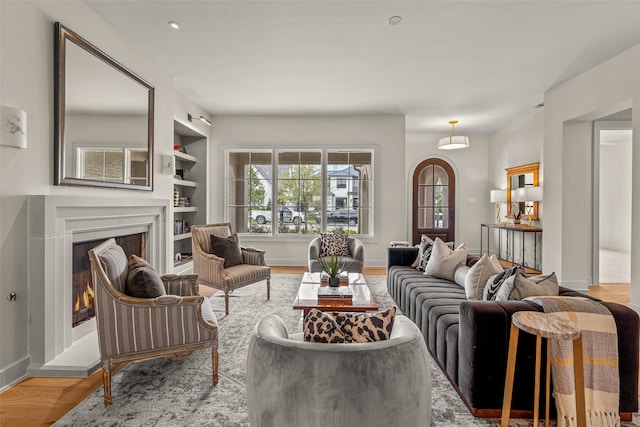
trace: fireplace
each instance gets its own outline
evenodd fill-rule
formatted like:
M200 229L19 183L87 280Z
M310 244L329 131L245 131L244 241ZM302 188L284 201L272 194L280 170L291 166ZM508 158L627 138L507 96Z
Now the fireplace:
M74 242L72 252L72 299L71 303L72 315L72 327L77 327L95 317L95 310L93 302L94 294L94 286L92 282L90 263L88 255L88 251L99 244L106 239L99 239L90 241L78 242ZM146 236L144 232L128 235L115 237L116 243L124 249L127 259L132 253L146 259L145 246Z
M90 293L87 289L87 273L74 272L74 252L81 253L84 258L88 250L105 240L112 237L121 242L129 236L137 236L138 243L121 243L127 254L134 253L144 256L161 274L167 272L169 256L167 244L170 230L168 226L169 200L142 198L133 199L32 195L28 197L29 269L29 310L30 314L29 333L30 362L27 372L33 376L87 376L99 368L100 361L98 348L95 317L91 318L90 310L82 310L91 306ZM76 279L82 291L79 303L71 285ZM73 314L77 302L82 316Z

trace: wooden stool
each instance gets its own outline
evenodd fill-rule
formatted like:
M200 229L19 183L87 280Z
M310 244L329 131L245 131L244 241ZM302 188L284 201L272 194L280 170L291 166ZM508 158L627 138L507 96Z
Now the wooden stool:
M540 379L541 339L573 340L574 371L576 400L577 422L577 427L586 427L582 341L581 331L575 324L564 318L559 317L551 313L547 313L531 311L521 311L513 314L512 319L503 404L502 412L501 427L507 427L509 421L516 360L519 329L536 336L535 380L534 393L534 415L533 426L538 427L538 418ZM545 410L545 427L549 426L550 375L551 345L547 340L546 381Z

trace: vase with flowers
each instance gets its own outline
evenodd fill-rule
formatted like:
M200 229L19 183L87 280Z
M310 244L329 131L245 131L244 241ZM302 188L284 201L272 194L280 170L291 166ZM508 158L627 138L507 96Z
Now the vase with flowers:
M342 257L335 255L331 255L327 257L321 257L319 260L324 272L328 275L328 282L329 286L334 287L339 286L340 282L340 274L344 272L348 266L348 263Z

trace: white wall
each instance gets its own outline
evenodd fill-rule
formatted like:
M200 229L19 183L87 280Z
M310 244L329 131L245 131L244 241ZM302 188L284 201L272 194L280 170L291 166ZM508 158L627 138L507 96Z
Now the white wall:
M600 144L600 206L599 229L600 248L615 251L630 253L631 249L631 195L632 189L631 185L632 175L632 134L628 131L628 139L618 140L612 145ZM602 133L610 132L603 129Z
M290 147L341 148L376 147L374 160L375 176L374 202L375 206L375 237L361 237L365 247L365 266L384 266L386 261L386 248L391 240L406 240L407 199L404 191L405 179L405 128L404 115L363 115L352 116L213 116L211 162L214 179L211 203L213 221L224 221L224 181L216 178L222 176L225 148L279 148ZM274 265L307 265L309 236L287 236L287 240L270 237L266 238L259 236L243 237L243 243L266 250L267 263Z
M456 244L466 243L470 253L480 253L480 223L491 222L494 206L489 203L488 168L488 151L489 141L487 135L467 135L470 140L470 146L466 149L446 151L438 150L437 146L439 139L448 135L420 134L407 134L405 166L406 172L404 185L408 206L412 206L412 181L414 172L419 163L428 158L439 158L448 162L452 167L456 176L456 223L455 238ZM412 212L409 208L406 221L406 238L401 240L411 240Z
M592 236L592 215L576 215L576 211L591 200L591 189L588 183L580 183L575 179L590 179L590 155L575 156L580 149L590 153L591 121L629 108L640 101L640 44L630 49L571 80L545 93L545 107L543 157L543 165L545 184L544 196L545 204L543 254L546 271L556 271L563 284L576 288L585 288L591 281L591 260L587 258L581 246L589 242L584 236ZM634 149L632 155L632 225L631 248L632 258L640 253L640 149ZM634 262L631 273L631 305L640 311L640 264ZM640 108L634 108L632 112L633 146L637 148L640 143Z
M24 375L29 364L27 326L29 318L27 263L27 216L26 195L31 194L42 194L120 198L170 198L172 193L171 177L155 170L153 192L53 186L54 151L53 146L53 117L54 21L60 21L155 86L155 164L160 161L158 153L169 153L172 147L173 86L172 77L152 62L127 39L80 1L0 1L0 61L1 67L0 84L1 104L27 110L28 149L20 150L0 145L0 389ZM17 292L17 302L9 302L6 297L9 292Z

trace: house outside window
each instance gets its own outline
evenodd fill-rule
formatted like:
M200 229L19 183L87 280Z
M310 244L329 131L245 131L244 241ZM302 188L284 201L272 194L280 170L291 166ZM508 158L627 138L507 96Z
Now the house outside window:
M227 219L239 233L284 237L305 234L316 234L322 232L346 232L352 234L369 235L373 233L373 150L338 151L334 150L242 150L230 149L226 151L227 165L225 186Z

